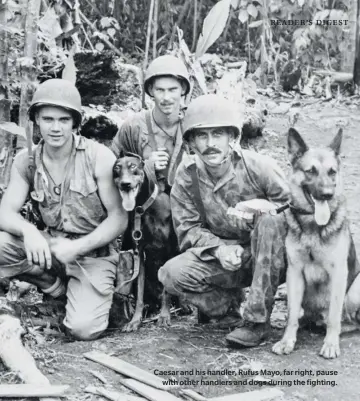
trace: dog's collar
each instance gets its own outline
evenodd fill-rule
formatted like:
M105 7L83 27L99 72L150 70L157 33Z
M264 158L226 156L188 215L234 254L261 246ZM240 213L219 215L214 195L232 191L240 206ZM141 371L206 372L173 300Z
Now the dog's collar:
M291 207L289 203L286 203L286 204L279 207L275 209L269 211L269 214L272 215L276 215L286 210Z
M308 211L304 209L297 207L290 203L288 205L289 209L290 207L291 212L295 214L306 215L312 215L315 213L312 211Z
M287 203L277 208L269 211L269 214L272 215L276 215L288 209L290 209L293 213L305 215L312 215L313 213L301 208L295 206L290 202Z
M157 184L154 184L154 189L152 193L142 206L136 206L135 210L135 214L143 215L148 208L152 205L158 195L159 189Z

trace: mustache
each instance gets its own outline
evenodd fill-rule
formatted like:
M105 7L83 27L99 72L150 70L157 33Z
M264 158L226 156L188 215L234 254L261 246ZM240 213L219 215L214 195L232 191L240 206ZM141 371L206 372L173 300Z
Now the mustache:
M207 148L202 154L203 155L207 155L213 153L217 154L221 153L221 149L220 151L219 149L214 147L209 147L211 148Z

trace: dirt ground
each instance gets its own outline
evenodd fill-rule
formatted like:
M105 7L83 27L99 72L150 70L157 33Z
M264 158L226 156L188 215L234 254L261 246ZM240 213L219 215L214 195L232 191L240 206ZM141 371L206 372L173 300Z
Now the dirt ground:
M234 380L256 379L264 387L268 378L277 371L274 380L282 380L282 385L275 386L286 392L283 401L307 400L348 401L359 399L360 387L358 376L360 369L360 337L358 333L346 334L341 341L342 356L335 360L325 360L318 356L324 334L302 331L295 351L289 356L281 357L271 353L271 346L281 336L286 317L285 301L281 295L273 314L273 329L271 338L259 347L248 349L228 349L225 340L226 331L217 329L211 325L198 325L195 315L175 318L170 329L159 328L153 323L146 324L136 333L124 334L115 330L109 331L104 338L91 342L72 342L63 336L50 331L36 344L36 338L32 337L29 345L42 371L49 376L51 382L72 385L67 401L103 399L83 392L87 385L103 385L90 371L100 372L108 382L108 388L129 392L118 383L119 375L108 369L83 358L83 353L92 350L99 350L119 357L151 372L165 370L188 371L183 376L177 375L178 380ZM263 137L249 145L258 151L273 155L284 168L288 170L286 159L286 134L289 115L299 115L296 126L310 145L328 144L340 126L344 127L344 138L342 154L344 184L347 197L351 227L357 249L360 249L360 213L357 202L360 198L360 188L358 184L360 173L360 142L357 137L360 115L358 107L353 105L339 105L334 102L318 103L293 107L287 114L270 114ZM220 385L205 384L184 386L195 390L209 398L222 395L258 389L258 385ZM227 374L229 370L238 373L239 369L255 371L266 369L265 373L251 376L238 374L234 376ZM1 382L13 381L4 371L0 377ZM196 370L206 371L204 375L196 374ZM293 371L293 375L286 375L284 370ZM223 372L212 375L214 370Z

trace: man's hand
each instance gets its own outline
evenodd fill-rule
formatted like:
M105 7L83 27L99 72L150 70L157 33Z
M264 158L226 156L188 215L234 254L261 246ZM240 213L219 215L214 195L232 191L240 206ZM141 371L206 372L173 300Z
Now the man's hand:
M244 250L242 246L238 245L220 245L215 252L215 256L219 261L221 265L225 270L234 271L238 270L241 266L241 257Z
M52 258L49 245L46 239L36 227L30 224L28 224L23 230L23 238L25 251L27 256L28 263L31 267L34 264L39 265L41 269L51 269L51 264Z
M78 247L75 242L69 239L65 238L58 237L50 239L50 246L51 252L61 263L66 264L71 262L75 260L79 255Z
M240 229L251 229L255 221L255 217L263 213L267 213L272 210L276 210L276 205L275 205L268 201L263 199L253 199L251 200L245 201L237 203L234 208L229 208L227 212L230 218L230 221L234 224Z
M236 210L241 211L247 213L266 213L272 210L276 210L276 205L273 204L267 200L263 199L251 199L253 200L244 201L237 203L235 207Z
M149 159L150 160L154 163L155 169L156 171L163 170L167 167L169 160L169 155L166 150L166 148L159 148L159 150L155 151L153 151Z

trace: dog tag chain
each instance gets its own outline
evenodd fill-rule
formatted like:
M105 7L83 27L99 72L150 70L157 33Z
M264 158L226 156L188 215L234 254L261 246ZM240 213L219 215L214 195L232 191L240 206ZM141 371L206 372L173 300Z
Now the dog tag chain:
M54 184L53 188L53 192L58 196L60 196L61 192L61 182L60 184L56 184L56 183L48 170L44 162L43 161L43 166L47 174L50 178L53 184Z
M58 184L57 185L53 178L45 164L43 159L43 155L41 155L42 160L42 164L43 166L45 171L51 180L54 186L52 188L54 193L58 196L62 195L61 194L61 191L62 183ZM73 149L72 152L70 154L66 163L65 170L65 176L67 175L68 171L69 164L71 159L73 155Z

